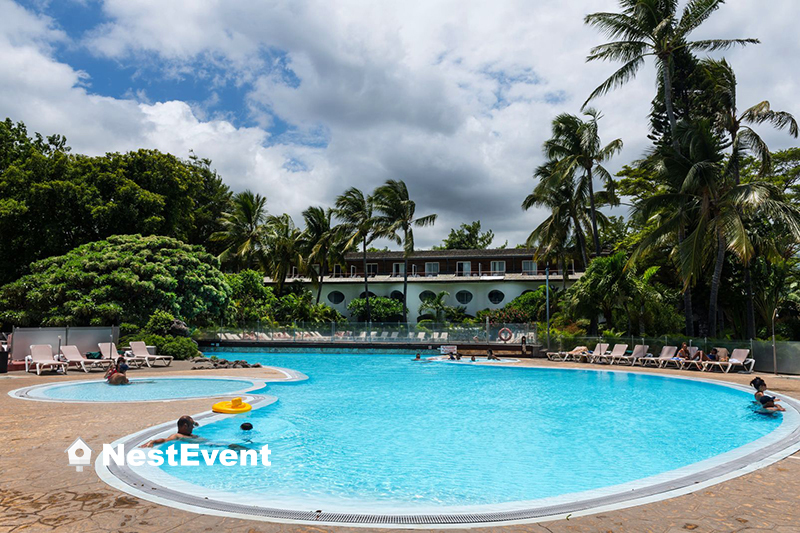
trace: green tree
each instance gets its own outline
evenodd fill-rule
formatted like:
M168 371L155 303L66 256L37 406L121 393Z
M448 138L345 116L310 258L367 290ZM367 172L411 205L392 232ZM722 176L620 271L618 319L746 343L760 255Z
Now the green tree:
M408 274L408 258L414 251L414 238L413 227L421 227L432 226L436 219L437 215L433 214L421 217L416 217L416 203L410 199L407 187L403 180L388 180L385 184L374 191L376 208L381 214L379 218L379 224L385 227L387 232L396 243L403 245L404 266L403 279L403 321L407 323L407 296Z
M430 312L434 315L436 322L444 322L450 307L445 303L450 294L446 291L440 291L435 296L423 299L423 300L419 307L419 314L425 314L425 312Z
M105 325L128 323L144 325L154 311L161 310L196 324L217 323L226 309L230 290L219 268L218 260L198 246L187 245L172 238L159 236L122 235L82 245L64 255L47 258L31 265L32 273L0 288L0 319L3 323L22 326Z
M257 265L259 256L262 252L264 236L264 225L267 219L266 198L249 190L234 195L233 200L227 211L222 214L219 221L222 229L211 236L211 240L220 243L224 248L219 257L222 262L239 268L251 268Z
M482 249L487 249L491 244L494 239L494 234L491 229L481 233L481 221L475 221L469 224L461 224L459 229L451 229L448 236L439 247L434 247L434 249L446 250L457 249L465 250Z
M263 230L264 248L260 256L263 269L267 272L276 284L278 297L283 295L286 278L291 274L294 267L301 271L305 271L305 263L302 253L302 231L295 226L291 217L287 213L279 216L272 215L267 217Z
M357 298L352 300L348 303L347 307L351 314L357 321L375 322L390 322L399 320L403 313L403 303L397 300L391 298L376 296L368 298Z
M552 137L544 143L544 152L549 161L553 162L552 172L545 177L550 181L564 181L574 183L576 194L588 198L595 254L599 256L601 250L597 222L596 199L612 205L617 203L614 191L614 180L602 164L622 149L623 144L621 139L617 139L602 147L598 129L598 122L601 116L597 110L589 109L584 114L590 118L585 121L575 115L561 114L554 119L552 125ZM593 180L596 176L605 184L605 190L595 196Z
M324 278L334 264L344 265L343 239L341 229L332 223L333 213L330 209L326 210L322 207L313 206L306 209L303 213L305 224L305 229L303 233L301 246L308 266L307 271L317 288L316 303L320 303L322 289ZM321 267L318 273L314 267L317 263Z

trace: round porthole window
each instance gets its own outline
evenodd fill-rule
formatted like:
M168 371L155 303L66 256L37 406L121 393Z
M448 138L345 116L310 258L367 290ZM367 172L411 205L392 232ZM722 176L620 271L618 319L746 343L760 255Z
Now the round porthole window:
M343 293L339 291L331 291L333 292L329 293L327 297L329 301L333 304L339 304L343 302L345 297Z
M401 291L395 290L390 294L390 298L400 301L403 301L403 294Z
M425 301L430 300L435 298L437 296L432 291L426 290L419 295L419 297L420 301L424 302Z
M367 293L366 292L362 292L359 296L360 299L362 299L366 298ZM376 297L376 295L371 291L369 291L369 297L372 298Z
M488 297L491 303L495 304L499 304L503 301L505 297L504 293L498 290L493 290L489 292Z
M466 290L461 290L456 293L456 300L460 303L465 305L469 303L473 298L473 294Z

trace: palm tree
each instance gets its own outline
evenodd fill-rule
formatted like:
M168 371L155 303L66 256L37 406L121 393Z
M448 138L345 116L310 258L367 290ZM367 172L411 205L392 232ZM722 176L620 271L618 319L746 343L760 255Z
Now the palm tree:
M249 268L255 265L258 259L258 255L262 247L263 233L263 225L267 217L266 206L267 198L248 190L246 190L234 196L229 210L220 216L219 223L223 229L211 235L211 240L222 243L225 247L219 258L222 262L234 263L237 269L242 266Z
M417 218L415 216L416 203L410 199L406 184L401 180L387 180L385 184L375 190L375 208L383 215L379 217L379 224L384 226L395 242L403 245L404 268L403 277L403 321L408 323L407 312L408 260L414 251L414 238L413 227L421 227L432 226L435 222L437 215L433 214ZM402 237L398 235L398 231L402 233Z
M534 207L543 207L551 213L529 236L525 245L536 249L535 259L557 256L566 264L567 244L573 234L585 270L588 265L584 228L589 227L591 214L587 206L587 192L584 181L576 185L572 179L551 180L556 163L551 161L538 167L534 175L541 180L530 194L523 200L522 209L528 210Z
M445 302L446 298L449 296L449 292L445 291L441 291L434 296L424 299L419 308L419 313L422 314L426 311L430 311L434 313L435 319L438 323L444 322L448 308Z
M649 56L653 56L663 84L663 98L672 136L672 144L676 152L680 150L677 134L677 122L674 111L672 70L674 54L682 49L690 52L724 50L736 45L757 44L758 39L718 39L691 41L688 37L719 8L726 0L689 0L682 13L678 17L678 0L618 0L622 13L599 12L586 16L585 23L598 28L610 38L616 40L594 47L586 61L605 60L624 62L623 66L592 92L585 104L634 78Z
M366 321L371 323L371 316L367 266L367 247L374 239L386 235L385 231L380 225L379 221L374 215L374 200L372 196L368 196L355 187L351 187L336 199L334 215L342 221L341 227L345 240L344 249L348 250L361 243L363 252L364 291L366 302Z
M544 143L544 152L549 161L554 162L552 173L544 177L548 181L574 180L578 189L585 189L585 196L588 197L595 253L598 257L600 253L600 244L597 223L596 197L593 182L595 175L605 184L604 199L613 205L617 201L614 192L614 180L602 164L622 149L623 143L621 139L617 139L602 147L598 131L598 122L601 117L598 111L591 109L584 112L590 119L585 121L574 115L564 113L557 116L552 122L552 137Z
M308 265L307 272L317 287L316 303L320 302L324 278L333 262L341 263L341 235L338 226L332 224L333 210L321 207L313 206L308 208L302 213L306 226L302 236L302 246ZM320 270L316 271L313 266L320 264Z
M269 216L266 221L265 228L265 251L262 255L262 264L264 269L270 276L276 284L278 297L282 295L286 279L294 267L303 270L305 263L301 251L301 232L295 225L290 215L285 214L278 216Z
M737 108L737 83L735 74L731 66L724 59L719 61L706 58L701 64L708 86L708 93L713 94L717 103L715 121L716 127L728 134L732 149L728 169L736 186L741 182L740 171L742 158L748 151L760 161L760 172L763 177L771 171L771 156L767 145L749 125L768 123L780 130L788 128L790 135L798 138L798 125L791 113L772 110L769 101L763 101L749 108L740 114ZM746 314L746 336L751 339L755 337L755 318L754 301L750 268L751 256L743 256L743 261L747 301Z

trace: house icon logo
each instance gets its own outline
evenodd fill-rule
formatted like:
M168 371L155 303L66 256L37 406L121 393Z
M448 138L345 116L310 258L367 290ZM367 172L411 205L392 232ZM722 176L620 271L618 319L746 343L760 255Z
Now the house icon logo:
M79 437L64 451L68 454L69 466L76 466L76 471L80 472L83 471L83 466L89 466L91 462L91 457L93 450Z

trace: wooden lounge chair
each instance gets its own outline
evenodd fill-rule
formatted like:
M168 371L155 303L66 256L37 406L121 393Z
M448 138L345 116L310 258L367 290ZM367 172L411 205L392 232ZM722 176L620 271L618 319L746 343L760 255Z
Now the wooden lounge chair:
M144 358L147 365L149 367L155 366L155 363L160 362L164 363L165 368L169 366L173 360L173 356L154 355L150 354L148 350L145 342L139 341L133 341L129 343L131 351L134 357Z
M80 351L77 346L71 345L66 345L61 347L61 355L65 358L68 365L72 365L79 366L84 372L88 373L90 369L98 368L101 370L105 370L113 364L112 359L90 359L85 357Z
M614 360L623 356L627 350L628 346L627 344L615 344L613 348L609 354L602 355L596 356L598 357L590 362L594 362L592 363L605 362L613 365Z
M128 365L139 368L142 364L146 364L146 359L142 357L120 355L116 347L115 343L99 343L98 346L103 358L111 360L115 362L118 357L123 357Z
M66 375L68 364L65 362L55 360L51 345L30 345L30 355L26 356L25 360L26 372L30 372L34 368L37 375L41 375L41 370L55 370L62 369Z
M725 373L729 373L732 368L740 367L744 368L747 372L752 372L755 362L755 360L749 357L749 349L734 349L727 361L703 361L703 371L711 371L715 368L718 368ZM718 352L722 349L718 348Z
M668 361L672 360L677 352L678 348L677 346L664 346L661 351L660 355L657 357L653 357L652 354L647 354L646 356L638 358L636 362L640 362L644 366L652 365L660 368Z
M627 364L631 366L635 364L636 360L642 357L646 356L649 345L635 345L632 352L630 355L626 353L616 357L612 358L612 364L618 363L623 364Z

